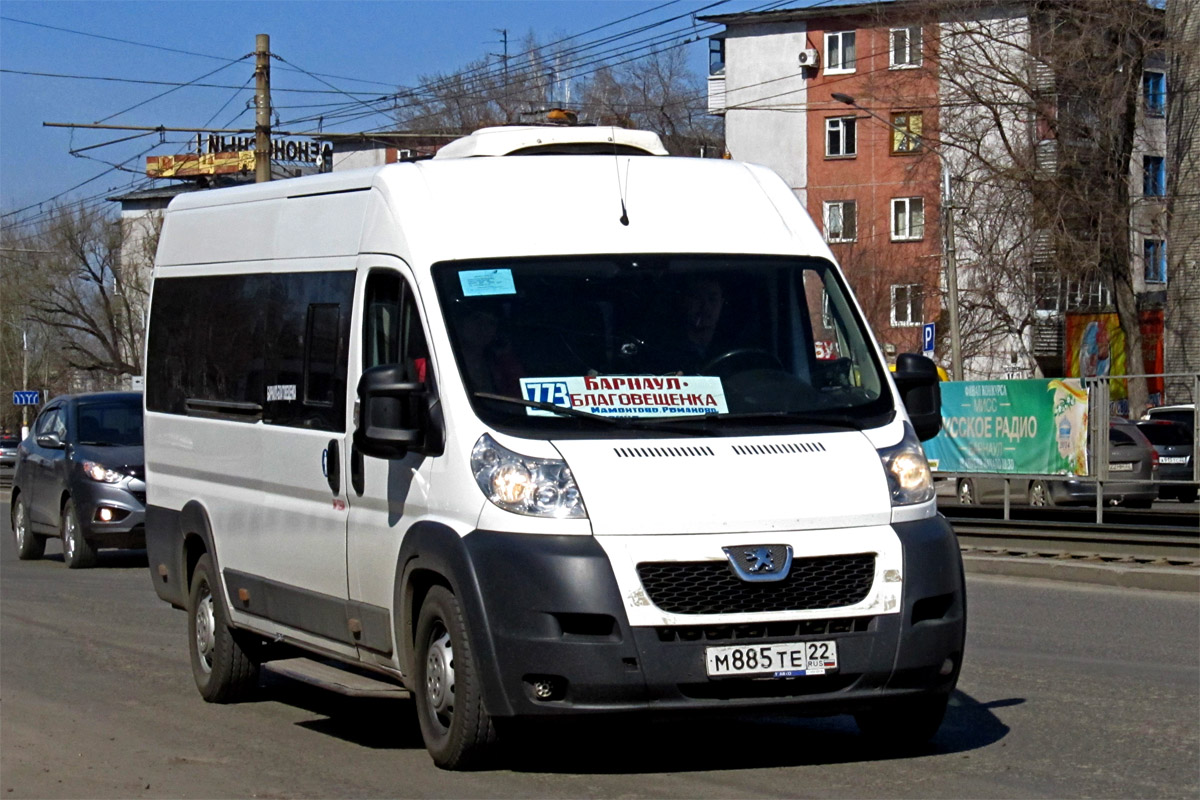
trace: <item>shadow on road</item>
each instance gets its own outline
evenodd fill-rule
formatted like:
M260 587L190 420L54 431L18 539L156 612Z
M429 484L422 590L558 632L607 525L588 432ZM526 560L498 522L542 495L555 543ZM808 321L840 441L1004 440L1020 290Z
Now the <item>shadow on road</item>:
M107 549L98 551L96 564L91 568L96 569L148 569L147 551L143 549L137 550ZM62 553L48 553L43 556L43 560L57 562L62 565L63 559Z
M921 745L872 750L860 736L851 716L807 718L780 715L762 716L657 718L635 715L580 721L502 726L499 731L505 745L495 765L499 769L534 773L625 774L727 770L847 763L970 753L1003 739L1010 730L991 711L1025 702L1019 698L981 702L962 692L954 693L944 723L932 741ZM261 699L298 706L324 718L299 723L302 727L373 749L424 749L412 700L345 697L266 672Z

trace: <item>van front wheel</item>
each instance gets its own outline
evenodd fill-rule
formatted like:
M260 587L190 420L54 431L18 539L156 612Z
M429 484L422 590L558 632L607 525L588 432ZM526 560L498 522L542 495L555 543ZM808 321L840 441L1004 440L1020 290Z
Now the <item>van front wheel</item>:
M456 597L443 586L433 586L421 606L416 628L416 703L419 722L425 744L436 765L444 769L459 770L481 766L497 739L493 721L483 706L479 677L460 605Z
M256 661L250 658L240 644L229 626L224 607L214 588L218 579L210 555L206 553L197 562L192 578L188 606L189 624L188 629L190 662L197 687L205 701L217 703L230 703L246 697L257 687L259 669Z

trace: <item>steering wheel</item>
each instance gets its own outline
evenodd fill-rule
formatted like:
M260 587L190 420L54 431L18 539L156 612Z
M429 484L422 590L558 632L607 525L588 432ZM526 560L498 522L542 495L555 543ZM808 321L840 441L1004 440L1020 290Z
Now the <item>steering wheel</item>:
M729 350L711 359L699 369L699 374L709 374L714 372L718 374L739 372L754 369L763 369L784 370L783 364L777 357L763 349L743 347ZM716 368L721 364L721 370Z

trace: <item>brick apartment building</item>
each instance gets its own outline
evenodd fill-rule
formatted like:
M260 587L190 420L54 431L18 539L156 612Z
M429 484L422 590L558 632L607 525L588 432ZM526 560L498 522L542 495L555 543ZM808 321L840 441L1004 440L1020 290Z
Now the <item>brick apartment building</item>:
M1037 27L1025 2L962 5L938 4L901 0L708 17L726 28L710 45L709 111L725 117L727 149L734 159L766 164L782 174L821 227L851 281L887 354L920 350L922 323L938 322L937 361L949 368L946 260L957 255L965 378L1011 378L1067 374L1065 324L1069 314L1114 312L1112 294L1097 274L1062 272L1055 238L1038 224L1033 180L1005 194L996 194L994 176L1026 171L1051 175L1072 157L1072 143L1048 132L1038 115L1070 113L1051 72L1035 62ZM1166 135L1162 83L1147 81L1147 106L1139 111L1129 178L1131 193L1129 256L1137 274L1134 289L1143 308L1161 309L1166 298L1165 237ZM1029 75L1027 82L989 76L983 65L1000 66L993 74ZM953 215L955 239L946 242L945 205Z

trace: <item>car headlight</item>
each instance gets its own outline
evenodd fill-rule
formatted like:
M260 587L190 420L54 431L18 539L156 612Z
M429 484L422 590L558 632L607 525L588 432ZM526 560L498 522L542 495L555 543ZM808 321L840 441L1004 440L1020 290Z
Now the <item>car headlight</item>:
M893 506L899 506L923 503L933 499L935 491L931 470L919 441L911 425L906 422L904 426L905 433L900 442L890 447L880 449L879 452L888 482Z
M570 469L563 460L537 458L521 455L501 446L485 433L476 443L471 453L471 468L478 486L491 503L505 510L522 515L577 519L588 517L581 496Z
M85 475L95 481L109 483L117 483L125 479L127 476L114 470L108 468L98 462L88 461L84 461L82 467Z

